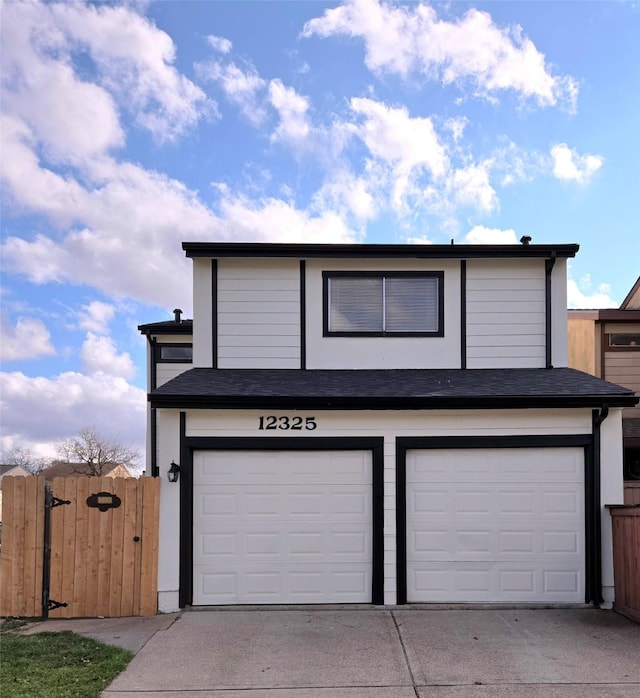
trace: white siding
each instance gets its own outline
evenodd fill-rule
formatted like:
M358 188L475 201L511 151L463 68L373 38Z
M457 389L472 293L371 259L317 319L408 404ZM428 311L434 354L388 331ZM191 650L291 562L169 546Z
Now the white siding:
M172 363L157 363L156 378L156 387L160 387L160 386L184 372L193 368L191 363L186 364Z
M212 260L207 258L193 258L193 304L194 308L193 339L193 367L213 367L212 327L212 277L211 272Z
M218 260L217 299L217 322L218 368L300 368L300 273L298 260Z
M427 261L417 260L331 260L308 260L306 272L307 287L306 348L306 368L321 369L444 368L461 368L460 333L460 262L456 260ZM323 298L322 271L444 271L444 337L323 337Z
M467 368L500 368L545 367L546 316L545 311L545 281L544 260L469 260L467 264L467 305L466 309L467 329Z
M566 259L557 259L554 266L551 277L551 283L552 305L551 309L552 315L551 319L552 323L551 359L553 367L568 367L568 336L567 263Z

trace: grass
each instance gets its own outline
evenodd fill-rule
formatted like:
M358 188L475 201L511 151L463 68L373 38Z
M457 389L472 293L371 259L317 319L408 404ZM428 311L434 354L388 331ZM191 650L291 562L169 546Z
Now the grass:
M109 646L67 631L38 633L33 635L24 635L10 631L4 626L0 639L0 692L3 698L97 698L102 690L125 668L133 656L129 651L120 648Z

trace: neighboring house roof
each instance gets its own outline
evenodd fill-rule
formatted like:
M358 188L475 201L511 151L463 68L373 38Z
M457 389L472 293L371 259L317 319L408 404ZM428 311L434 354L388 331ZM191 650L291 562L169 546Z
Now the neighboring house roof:
M46 480L51 480L56 477L84 476L88 476L92 475L92 471L87 464L79 463L57 462L42 470L39 474L45 476ZM103 467L102 477L133 477L124 465L120 464L108 464Z
M634 285L630 291L627 296L623 301L620 307L621 310L640 310L640 278L639 276Z
M572 369L388 369L366 370L234 369L194 368L179 375L150 393L149 400L154 407L232 408L335 409L413 409L539 407L573 407L634 406L638 400L633 391Z
M640 441L640 418L624 418L623 421L623 436L625 440L632 439Z
M392 259L409 258L417 259L526 258L574 257L579 249L578 244L539 245L526 244L504 245L471 245L377 244L312 244L184 242L181 244L188 257L218 257L307 258L384 258Z
M9 464L2 464L0 467L0 488L3 478L6 476L27 476L31 474L21 466Z

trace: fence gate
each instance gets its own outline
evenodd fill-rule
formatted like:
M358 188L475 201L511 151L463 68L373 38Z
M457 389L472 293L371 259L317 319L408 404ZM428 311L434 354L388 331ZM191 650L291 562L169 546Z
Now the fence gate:
M42 476L3 478L3 524L0 560L0 616L65 618L78 617L113 617L154 615L157 611L157 567L159 478L139 478L59 477L47 486Z

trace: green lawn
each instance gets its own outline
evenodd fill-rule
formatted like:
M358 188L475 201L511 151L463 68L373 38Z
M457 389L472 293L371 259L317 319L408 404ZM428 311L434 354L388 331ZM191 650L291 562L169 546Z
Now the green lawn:
M102 644L94 640L77 635L69 631L59 632L48 632L31 635L22 635L14 632L4 633L0 636L0 694L5 698L95 698L126 666L134 655L126 650Z

